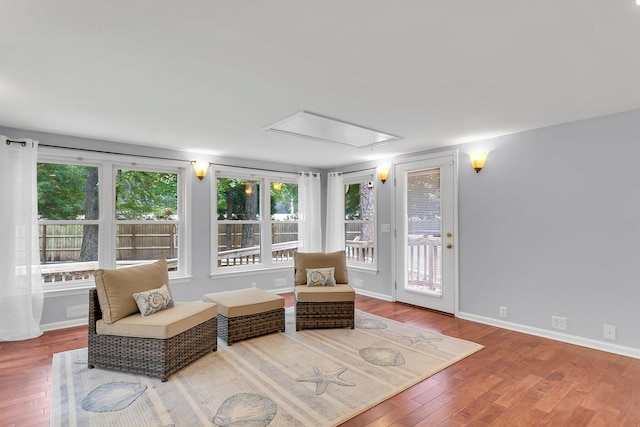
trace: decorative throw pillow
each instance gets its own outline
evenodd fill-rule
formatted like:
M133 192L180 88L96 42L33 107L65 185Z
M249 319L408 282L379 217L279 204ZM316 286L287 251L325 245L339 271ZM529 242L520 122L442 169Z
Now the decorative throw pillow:
M295 272L294 285L302 285L306 284L306 269L309 268L313 269L318 268L327 268L334 267L334 277L337 284L348 284L348 277L346 263L346 252L343 250L330 253L314 253L294 252L294 270Z
M307 286L336 286L336 281L334 277L334 267L326 268L306 269L307 279Z
M149 315L174 306L174 301L167 285L165 284L160 288L138 293L134 293L133 295L140 312L144 316Z
M159 284L168 284L169 280L166 259L161 259L153 263L135 265L130 267L114 269L99 269L94 271L96 289L103 320L106 324L111 324L125 317L140 312L136 302L132 295L157 288Z

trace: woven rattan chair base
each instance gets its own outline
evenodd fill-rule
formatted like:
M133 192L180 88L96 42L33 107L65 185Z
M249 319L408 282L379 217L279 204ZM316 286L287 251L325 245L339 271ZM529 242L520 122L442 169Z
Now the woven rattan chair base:
M285 315L284 308L264 312L250 315L233 317L229 318L221 314L218 314L218 336L227 342L228 345L240 340L285 330Z
M315 328L344 328L349 327L353 329L355 325L354 315L355 313L355 304L353 301L347 302L296 302L295 306L296 326L296 330Z
M217 350L217 318L215 317L171 338L165 339L142 338L121 336L104 335L96 333L96 321L102 317L95 289L91 289L90 294L90 303L88 347L88 366L142 374L160 378L164 382L171 375L209 352Z

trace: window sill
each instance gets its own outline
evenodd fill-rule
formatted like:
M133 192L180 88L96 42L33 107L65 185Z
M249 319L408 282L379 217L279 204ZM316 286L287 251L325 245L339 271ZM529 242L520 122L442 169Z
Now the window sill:
M348 270L352 270L365 273L376 275L378 274L378 270L376 265L367 266L363 265L361 265L347 264L347 266Z

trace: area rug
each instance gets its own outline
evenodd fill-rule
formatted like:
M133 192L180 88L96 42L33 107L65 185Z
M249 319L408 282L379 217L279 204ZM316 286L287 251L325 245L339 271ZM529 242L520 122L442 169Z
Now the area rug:
M173 375L165 382L146 376L99 369L88 369L86 349L58 353L53 356L51 406L51 426L252 426L332 426L337 425L481 349L481 345L428 331L356 310L356 329L324 329L295 331L293 312L288 308L286 331L233 343L232 347L219 340L218 350L205 356Z

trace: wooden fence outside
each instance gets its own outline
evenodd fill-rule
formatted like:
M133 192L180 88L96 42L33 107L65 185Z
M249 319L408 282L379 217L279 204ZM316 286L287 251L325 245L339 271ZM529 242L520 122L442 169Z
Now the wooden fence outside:
M177 258L177 226L173 224L120 224L118 228L116 239L117 261L148 260L166 258ZM41 224L40 229L40 264L68 262L80 262L80 257L85 225L80 224L68 225L49 225Z

